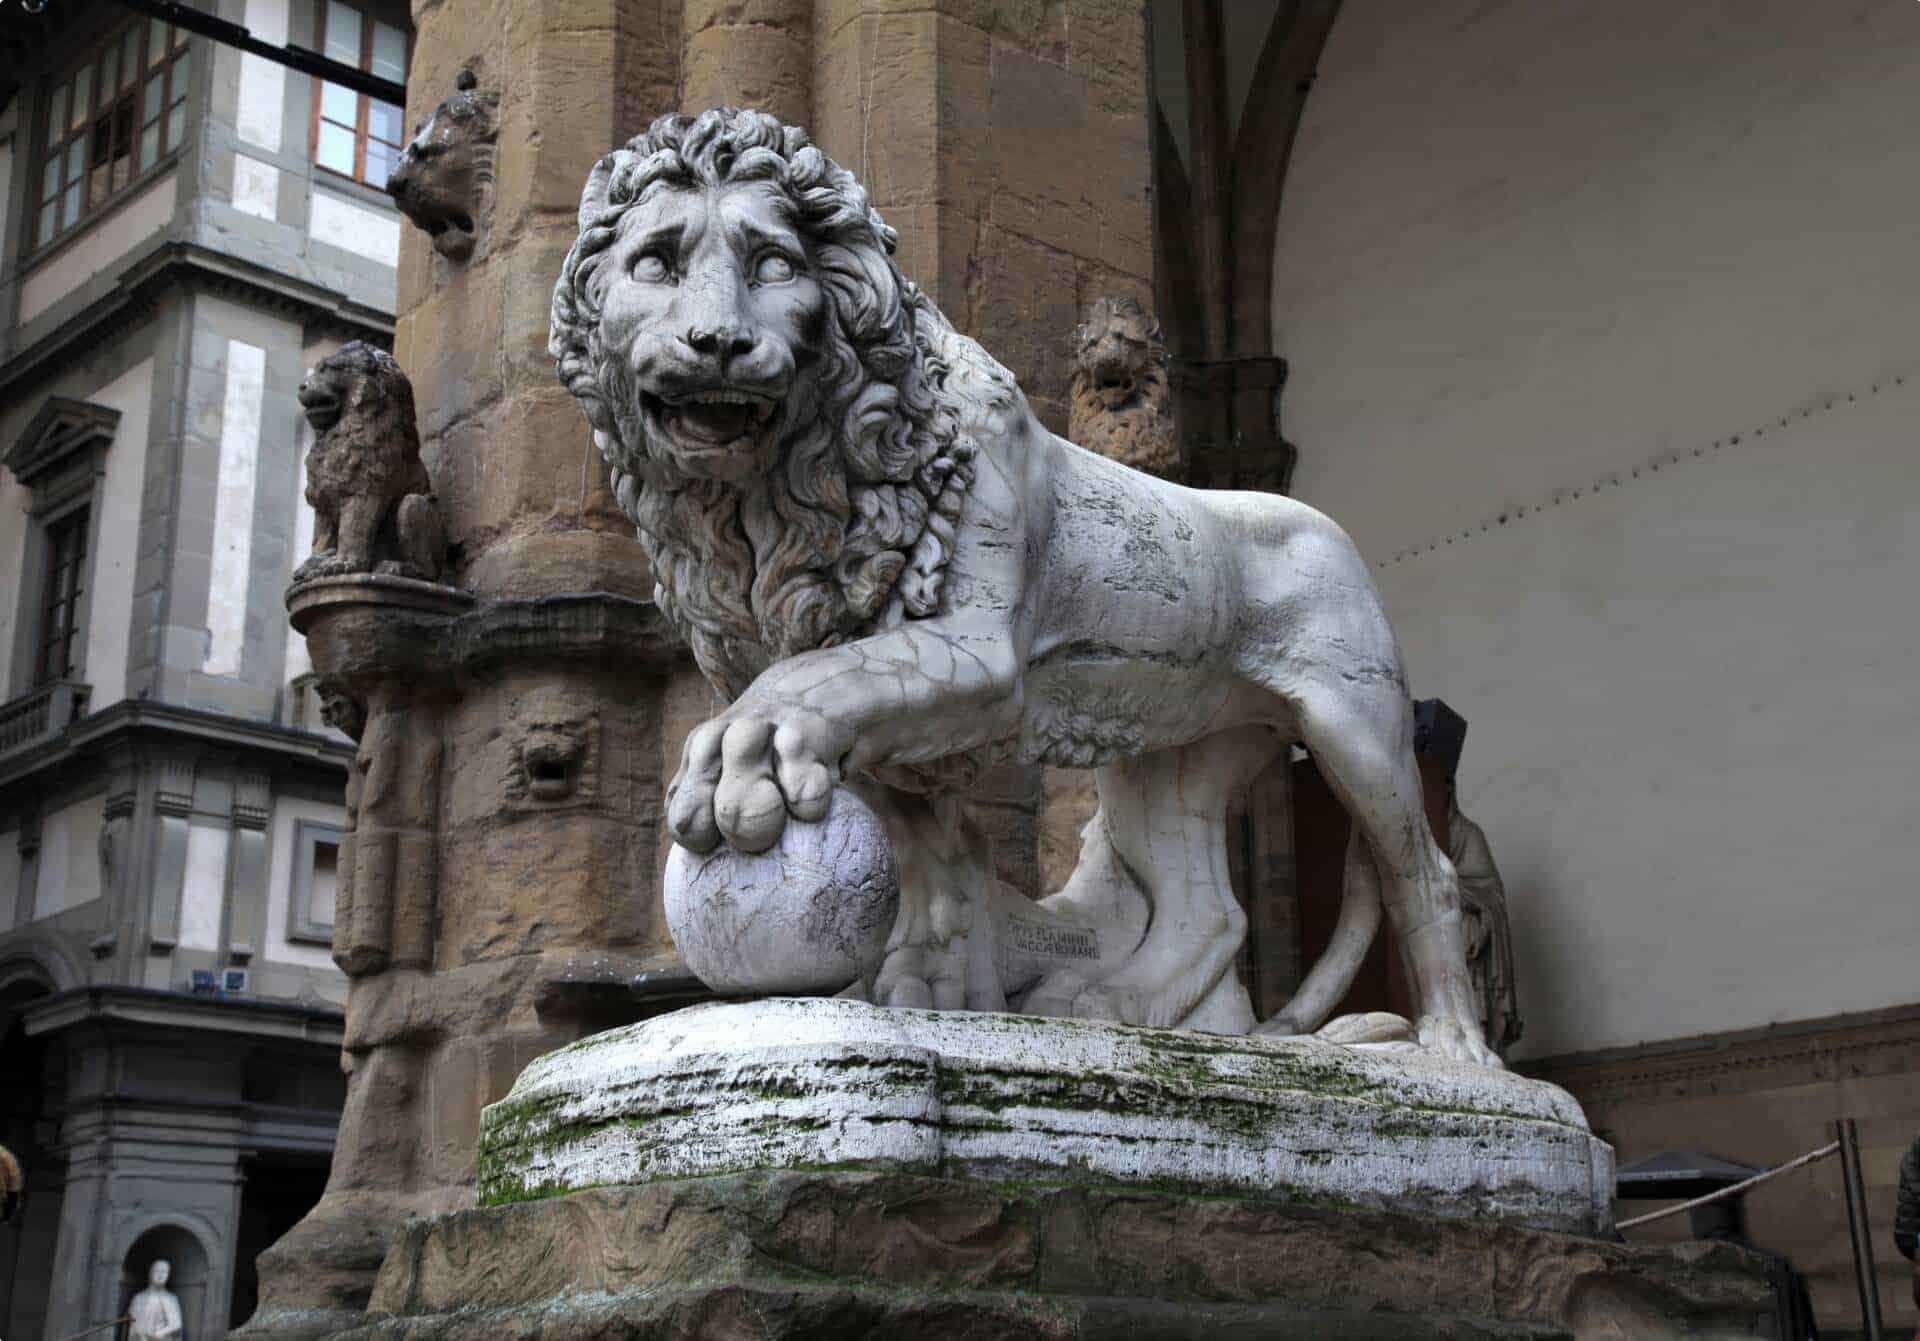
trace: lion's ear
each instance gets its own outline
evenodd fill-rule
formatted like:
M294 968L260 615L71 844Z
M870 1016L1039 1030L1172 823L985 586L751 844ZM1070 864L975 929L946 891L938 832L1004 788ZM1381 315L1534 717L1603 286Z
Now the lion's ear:
M585 231L591 221L606 208L610 184L616 164L614 154L608 154L601 157L594 166L584 187L578 214L577 225L581 231Z

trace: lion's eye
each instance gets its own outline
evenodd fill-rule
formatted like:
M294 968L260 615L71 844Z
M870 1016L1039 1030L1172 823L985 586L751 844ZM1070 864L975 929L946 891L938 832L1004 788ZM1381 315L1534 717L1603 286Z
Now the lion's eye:
M770 284L782 283L792 279L795 274L795 267L790 259L776 252L768 252L761 257L755 266L755 279L757 283Z
M667 281L670 275L670 270L664 258L656 252L648 251L637 257L632 266L632 274L638 280L649 283L662 283Z

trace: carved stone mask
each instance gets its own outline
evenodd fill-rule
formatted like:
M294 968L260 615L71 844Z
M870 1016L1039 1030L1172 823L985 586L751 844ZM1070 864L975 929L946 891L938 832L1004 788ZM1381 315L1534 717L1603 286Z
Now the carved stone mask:
M1076 366L1094 394L1108 410L1118 410L1145 390L1149 373L1165 364L1166 352L1158 322L1131 297L1098 299L1077 332Z
M538 803L551 804L575 798L591 800L597 773L598 715L584 698L561 689L547 688L528 692L514 702L508 735L514 769L508 785L509 793Z

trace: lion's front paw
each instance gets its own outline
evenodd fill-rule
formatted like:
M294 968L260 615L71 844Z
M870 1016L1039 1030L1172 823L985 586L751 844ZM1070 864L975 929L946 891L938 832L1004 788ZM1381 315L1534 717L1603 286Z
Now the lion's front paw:
M775 712L737 707L695 729L687 738L682 765L668 792L668 824L678 842L698 854L709 852L722 840L741 852L765 851L776 842L789 816L812 823L826 816L837 772L837 752L830 749L830 732L823 716L806 710Z
M353 572L351 562L334 551L324 551L312 555L295 569L292 580L294 584L331 577L347 575Z
M1426 1050L1451 1059L1472 1063L1504 1070L1504 1062L1487 1045L1477 1022L1467 1023L1446 1015L1425 1015L1418 1022L1419 1044Z

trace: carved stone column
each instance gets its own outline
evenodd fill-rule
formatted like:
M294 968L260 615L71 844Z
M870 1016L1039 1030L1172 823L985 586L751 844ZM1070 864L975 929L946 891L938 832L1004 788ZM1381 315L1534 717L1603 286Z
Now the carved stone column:
M421 449L445 542L443 552L406 558L438 580L315 569L290 594L290 618L305 635L323 688L360 740L349 788L350 831L342 842L334 956L351 977L344 1054L349 1090L326 1195L312 1213L261 1258L261 1304L247 1335L321 1336L358 1319L390 1236L405 1218L471 1202L478 1116L535 1055L637 1013L628 984L642 971L670 984L683 981L656 911L662 706L676 647L651 606L652 577L577 408L555 378L546 346L551 287L575 232L579 189L597 156L676 104L683 0L574 0L564 6L501 0L415 0L408 119L421 132L395 193L417 227L403 234L394 355L411 380Z
M644 1013L629 987L643 973L678 981L654 886L661 804L661 711L678 648L653 604L596 592L502 599L399 577L367 573L299 583L288 597L292 623L306 635L332 718L360 738L349 791L349 830L342 841L333 957L352 978L343 1059L350 1080L326 1196L302 1224L262 1256L262 1307L246 1333L313 1337L345 1325L362 1307L391 1235L406 1218L472 1203L479 1109L503 1094L527 1062L562 1043Z

